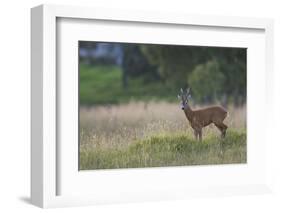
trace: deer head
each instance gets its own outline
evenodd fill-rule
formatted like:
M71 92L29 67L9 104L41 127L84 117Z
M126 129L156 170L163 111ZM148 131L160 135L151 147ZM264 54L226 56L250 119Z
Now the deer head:
M185 92L184 92L182 88L181 87L180 94L179 93L178 98L181 102L181 109L184 110L188 107L189 107L189 103L188 103L190 98L191 98L190 92L190 88L187 88Z

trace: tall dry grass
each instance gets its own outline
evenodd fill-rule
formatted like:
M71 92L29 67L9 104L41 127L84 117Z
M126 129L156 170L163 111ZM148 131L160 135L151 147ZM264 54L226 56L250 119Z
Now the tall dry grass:
M112 146L120 146L127 145L134 142L135 139L139 139L151 136L151 135L165 132L166 133L184 132L189 133L193 133L193 131L183 112L180 108L178 104L162 102L152 102L148 103L137 102L133 102L123 105L104 106L90 107L80 107L80 137L81 146L89 146L94 147L95 145ZM228 115L225 122L229 127L231 129L246 129L246 107L236 107L230 106L226 109L228 110ZM220 134L214 125L211 125L203 129L203 135L214 134ZM195 108L200 108L200 106L196 106Z
M132 102L124 105L103 106L91 107L80 107L80 154L89 153L86 155L90 158L93 157L88 155L92 151L106 152L106 150L124 150L140 141L146 141L155 136L162 136L164 135L171 139L171 135L183 135L188 138L194 140L193 131L183 112L180 108L178 104L163 102L151 102L147 103L141 102ZM227 108L228 112L228 116L224 122L228 125L230 131L245 131L246 125L246 107L236 107L230 106ZM219 139L220 133L213 124L203 129L203 140L207 137L211 137ZM89 168L98 168L93 165ZM200 108L199 105L193 108ZM84 155L83 159L86 159ZM104 159L98 159L102 161Z

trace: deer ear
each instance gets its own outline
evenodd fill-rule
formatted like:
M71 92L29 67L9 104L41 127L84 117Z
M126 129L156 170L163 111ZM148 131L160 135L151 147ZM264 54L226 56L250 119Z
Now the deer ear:
M187 98L190 99L191 97L190 93Z
M181 99L181 96L179 95L177 95L178 99Z
M181 88L180 90L183 95L183 89Z

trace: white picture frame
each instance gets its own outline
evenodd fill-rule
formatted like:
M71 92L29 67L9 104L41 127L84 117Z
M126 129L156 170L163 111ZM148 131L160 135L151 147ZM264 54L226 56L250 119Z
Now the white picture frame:
M31 53L32 59L31 68L32 96L31 111L31 198L32 203L43 208L52 207L70 206L133 201L176 199L189 197L223 195L263 193L271 191L271 176L269 156L271 133L275 128L269 128L272 110L268 110L261 119L266 125L266 132L258 131L260 126L256 126L259 136L265 140L255 152L260 159L262 166L252 170L247 167L226 167L221 171L218 167L214 168L211 166L203 168L198 172L196 168L188 167L157 169L143 169L121 170L114 174L102 171L95 176L84 173L81 181L90 185L89 189L96 190L95 194L85 193L87 189L83 189L79 194L66 193L61 194L59 188L66 180L60 177L63 171L63 177L68 176L70 181L65 186L69 192L79 190L82 185L75 188L76 182L70 182L78 180L64 169L64 165L59 162L61 158L57 142L58 138L57 126L58 116L58 90L60 83L57 78L57 69L59 69L57 58L59 45L57 40L59 28L59 20L99 20L101 25L106 21L122 23L149 24L156 26L165 26L169 32L177 26L195 26L214 30L221 29L231 32L238 30L244 30L262 32L259 42L264 41L260 54L262 66L260 74L256 81L262 84L258 91L263 95L262 103L258 105L257 110L261 110L265 107L272 109L273 99L271 94L273 78L273 21L269 19L246 18L236 17L222 17L198 15L157 13L145 11L128 11L107 9L66 6L42 5L31 9ZM215 171L214 180L218 174L227 172L230 174L244 171L246 175L242 177L240 181L230 180L219 183L220 179L214 184L200 183L199 174L204 176ZM166 175L172 183L165 186L165 181L158 181L157 187L150 189L145 187L146 182L141 183L139 188L131 184L128 178L136 178L141 176L162 178ZM91 180L95 177L102 182L118 176L122 178L120 186L128 185L123 191L119 187L104 190L98 189L97 185L91 184ZM187 184L181 187L172 182L184 184L184 179L188 173L194 172L192 186ZM64 156L70 156L75 155L74 150L70 149ZM253 92L255 80L250 78L252 87L248 89ZM251 178L262 173L262 176L251 182ZM220 45L221 40L210 44L214 46ZM252 106L257 103L257 99L252 99ZM182 174L184 178L175 179ZM253 136L250 140L256 139ZM253 164L254 168L258 164Z

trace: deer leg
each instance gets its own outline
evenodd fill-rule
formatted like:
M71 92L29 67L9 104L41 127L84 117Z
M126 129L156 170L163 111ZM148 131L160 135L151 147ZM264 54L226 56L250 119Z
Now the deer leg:
M224 138L226 133L227 126L225 124L221 123L215 123L215 126L219 129L221 133L221 137Z
M198 132L199 137L199 141L202 141L202 130L201 128Z
M198 140L198 132L199 131L195 130L194 131L195 140Z
M221 124L215 123L215 125L219 130L220 131L222 132L222 129L220 125Z
M224 138L226 134L226 129L227 131L228 126L223 123L221 124L223 129L222 132L222 137Z

